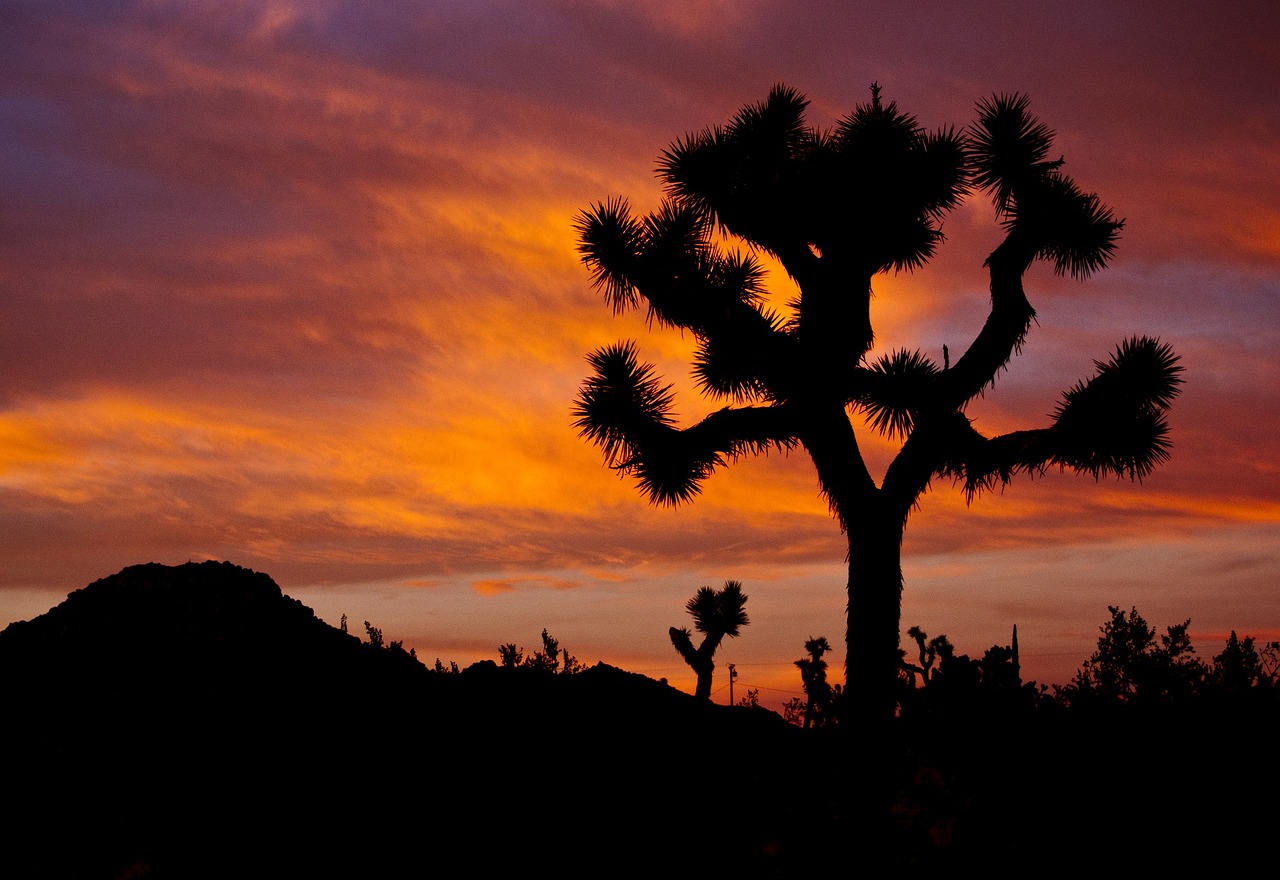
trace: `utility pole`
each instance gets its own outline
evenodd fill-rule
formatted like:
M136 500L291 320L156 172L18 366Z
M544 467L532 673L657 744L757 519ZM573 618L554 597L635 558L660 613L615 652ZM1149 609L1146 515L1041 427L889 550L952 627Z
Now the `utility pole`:
M736 669L734 664L728 664L729 673L729 705L731 706L735 705L733 694L733 685L737 676Z

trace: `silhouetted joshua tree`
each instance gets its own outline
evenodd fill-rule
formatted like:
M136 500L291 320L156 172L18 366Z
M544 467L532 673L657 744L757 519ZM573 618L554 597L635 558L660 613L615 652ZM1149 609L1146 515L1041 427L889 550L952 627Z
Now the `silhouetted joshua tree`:
M920 676L922 686L927 686L932 676L934 665L941 659L945 659L954 655L954 649L946 635L935 636L931 639L917 626L911 626L906 634L916 642L919 652L919 666L905 661L905 651L902 667L910 676L910 683L913 687L916 673Z
M741 627L750 624L744 607L748 597L743 593L741 583L728 579L720 590L705 586L699 588L695 596L686 603L686 609L693 618L695 629L705 634L701 645L695 649L689 629L670 627L669 634L673 645L697 676L695 696L710 700L713 669L713 656L724 637L737 637Z
M814 725L815 720L820 724L824 723L829 717L832 702L832 689L827 680L827 663L822 656L831 650L828 640L824 637L806 639L805 649L811 656L795 661L795 665L799 668L806 697L803 724L803 729L808 729Z
M805 125L806 98L789 87L776 86L764 102L744 107L727 125L684 136L662 153L658 170L668 194L656 212L638 217L620 197L595 204L578 219L580 256L615 313L646 306L648 323L688 332L698 344L693 370L704 394L727 404L696 423L678 427L671 392L628 341L599 349L587 358L594 373L579 390L574 423L620 474L633 476L651 502L672 505L691 500L714 469L743 455L802 447L816 467L818 483L848 541L846 692L863 721L886 724L894 715L900 658L901 542L908 517L936 476L958 481L967 498L1052 467L1141 480L1169 455L1166 413L1181 384L1179 360L1169 346L1149 337L1127 339L1087 378L1066 391L1047 426L987 438L965 414L1022 346L1036 314L1023 289L1023 276L1035 260L1048 260L1058 273L1084 278L1107 265L1123 223L1096 196L1081 190L1050 155L1052 132L1029 113L1026 97L1006 94L977 103L978 120L966 130L925 131L872 86L871 99L826 131ZM954 363L944 345L941 365L919 350L898 349L874 358L870 304L876 275L922 267L942 243L942 219L975 188L990 194L1003 238L983 263L989 275L991 310L983 326ZM852 416L903 444L878 485L867 467ZM765 306L761 252L777 258L796 285L796 295L782 315ZM746 252L723 248L721 234L745 245Z

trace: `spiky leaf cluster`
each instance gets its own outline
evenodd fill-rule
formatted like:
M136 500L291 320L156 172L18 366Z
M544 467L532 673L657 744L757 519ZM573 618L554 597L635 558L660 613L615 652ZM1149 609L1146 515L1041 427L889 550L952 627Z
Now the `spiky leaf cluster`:
M893 103L883 104L874 88L872 101L858 108L829 133L805 125L806 99L793 89L778 85L764 102L744 108L726 127L711 128L679 140L663 154L659 170L673 198L710 214L728 231L776 255L795 275L811 253L830 256L870 274L890 268L914 268L929 259L941 238L940 218L957 204L967 190L967 160L962 138L952 130L929 134Z
M693 618L696 631L718 638L723 636L738 637L740 628L749 624L749 618L745 610L747 596L743 593L742 584L734 580L727 580L722 588L718 590L707 586L700 587L693 597L686 604L686 610Z
M691 438L676 431L670 431L663 436L661 442L644 443L637 446L633 457L618 465L619 470L634 476L643 493L653 502L664 505L675 505L689 501L701 492L702 483L725 461L720 453L703 449Z
M873 428L885 435L894 438L904 438L911 432L920 409L928 403L935 379L939 372L937 366L919 351L899 350L879 358L870 368L873 380L867 382L865 394L858 402L868 417Z
M700 485L723 460L715 446L708 447L698 438L673 429L671 388L655 378L652 365L639 363L634 343L626 342L603 348L588 357L595 374L582 386L574 411L574 424L582 434L601 448L608 464L621 472L635 475L645 494L657 503L672 504L690 500L700 491Z
M574 424L586 438L601 448L608 463L613 466L624 465L636 456L639 448L663 429L669 429L673 421L670 411L672 406L671 386L663 384L655 377L652 364L640 364L634 342L623 342L593 352L587 359L595 374L581 387L574 411Z
M1142 479L1169 457L1167 412L1183 381L1177 357L1168 345L1146 336L1124 340L1107 362L1095 362L1096 375L1066 391L1054 414L1055 463L1096 476L1111 475Z
M973 183L991 193L998 213L1003 216L1011 210L1016 190L1058 167L1062 163L1045 160L1052 146L1054 131L1029 113L1029 97L1019 94L1002 94L978 101L979 120L969 129L969 140L972 157Z
M1072 179L1060 170L1064 159L1047 160L1055 133L1029 113L1027 96L1016 94L998 96L978 102L979 118L969 129L968 138L974 184L990 193L1002 226L1027 250L1027 260L1038 258L1053 262L1055 272L1082 279L1105 266L1115 252L1117 237L1124 224L1095 195L1083 192Z
M705 334L737 309L752 306L761 299L763 271L755 259L736 253L723 253L710 242L711 226L709 215L690 203L665 201L658 211L637 219L624 199L613 199L594 205L578 218L579 251L592 276L594 286L602 290L616 314L639 306L641 297L647 302L649 321Z

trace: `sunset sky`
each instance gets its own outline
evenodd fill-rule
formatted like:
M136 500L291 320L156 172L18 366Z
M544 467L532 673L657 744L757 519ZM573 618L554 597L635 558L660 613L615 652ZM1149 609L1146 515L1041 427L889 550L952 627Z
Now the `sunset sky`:
M684 424L720 406L697 396L688 368L692 340L646 327L642 314L614 317L576 257L574 218L593 202L625 195L639 211L659 205L656 158L676 137L725 121L781 81L808 95L810 123L828 128L868 97L872 81L928 129L969 124L978 99L1018 91L1054 130L1067 172L1127 220L1114 264L1084 283L1035 267L1026 282L1038 318L1022 354L970 413L985 433L1044 425L1060 395L1129 334L1157 335L1182 355L1186 384L1170 415L1174 457L1142 485L1053 473L966 504L958 489L937 481L906 530L904 619L977 655L1018 628L1025 678L1064 683L1091 651L1109 605L1134 606L1157 628L1189 618L1199 654L1216 654L1229 631L1280 639L1280 6L1254 2L864 3L755 0L467 0L463 2L6 0L0 7L0 625L42 613L75 589L133 563L224 559L265 572L329 622L369 620L429 661L495 659L503 641L535 649L544 626L583 662L602 660L692 689L692 678L666 638L697 586L742 580L752 624L718 653L717 700L729 661L768 706L800 693L796 660L809 636L844 639L845 544L803 451L742 462L717 473L692 505L654 509L573 430L571 409L593 348L629 338L675 387ZM946 220L940 256L920 272L875 279L878 349L964 350L988 310L983 260L1000 238L990 202L975 195ZM773 270L770 294L786 302L789 279ZM882 467L894 450L868 438L874 465Z

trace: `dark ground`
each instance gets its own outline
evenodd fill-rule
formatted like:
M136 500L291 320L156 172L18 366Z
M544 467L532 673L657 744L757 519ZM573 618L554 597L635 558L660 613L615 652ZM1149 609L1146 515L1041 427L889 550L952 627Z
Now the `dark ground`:
M402 652L376 648L330 627L264 576L223 562L178 566L138 565L76 592L51 612L0 632L0 754L5 762L0 877L592 876L745 877L871 876L951 870L1036 871L1246 867L1272 860L1280 810L1275 711L1237 706L1138 717L969 707L900 723L880 757L897 790L892 820L870 836L851 819L858 792L844 769L866 748L857 731L803 732L767 710L707 705L653 680L601 664L572 676L478 664L456 675L431 672Z

